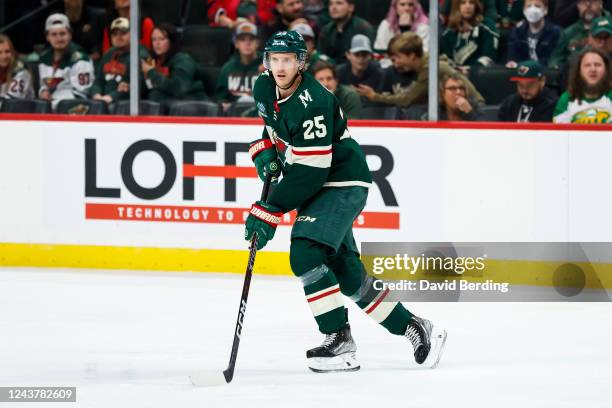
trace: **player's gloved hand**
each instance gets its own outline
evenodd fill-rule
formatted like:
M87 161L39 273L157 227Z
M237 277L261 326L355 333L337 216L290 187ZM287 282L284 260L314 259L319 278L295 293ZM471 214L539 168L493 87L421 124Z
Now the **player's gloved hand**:
M249 153L256 167L259 176L262 181L265 181L266 175L269 173L273 175L271 182L274 185L278 183L278 176L280 175L281 167L276 150L272 142L268 139L260 139L250 144Z
M262 249L274 236L277 226L280 222L283 214L281 210L274 206L261 201L258 201L253 204L250 210L249 215L246 221L245 238L249 242L255 233L257 233L257 249Z

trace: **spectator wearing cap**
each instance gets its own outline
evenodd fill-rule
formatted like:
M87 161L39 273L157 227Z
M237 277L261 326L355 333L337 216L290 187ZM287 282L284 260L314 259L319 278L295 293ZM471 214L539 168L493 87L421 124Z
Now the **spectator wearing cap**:
M373 41L375 36L374 28L366 20L354 15L355 4L355 0L330 0L328 7L330 17L332 21L322 27L319 33L318 44L318 50L331 58L338 63L346 62L346 53L351 47L351 41L354 36L358 34L363 34Z
M105 12L85 4L85 0L64 0L62 5L54 12L65 14L68 18L70 23L72 34L72 41L79 45L95 62L102 56L103 28L103 23L105 19Z
M110 26L115 19L121 17L130 19L130 8L131 0L111 0L112 7L107 12L107 22L104 28L102 50L104 53L111 47ZM140 44L146 47L150 52L152 45L152 32L155 26L153 20L149 17L141 15L140 20Z
M34 97L33 84L32 75L24 63L18 59L18 55L10 38L4 34L0 34L0 101L4 99L30 99Z
M398 34L407 31L411 31L416 33L422 38L425 53L428 49L429 33L429 19L418 0L392 0L389 6L386 18L379 24L377 31L376 39L374 43L374 49L378 52L386 52L390 42L393 37Z
M45 23L45 36L51 47L41 54L38 67L40 81L39 98L51 101L54 109L60 100L80 98L88 98L89 90L95 80L94 66L88 54L80 47L71 41L72 37L70 25L67 15L57 13L49 16Z
M609 14L603 10L603 0L577 0L576 5L580 18L577 22L571 25L562 31L559 41L552 54L549 64L550 68L560 68L568 59L573 53L581 51L587 43L587 39L593 22L596 18L603 16L601 15L609 16Z
M336 71L338 80L341 84L354 86L362 84L377 89L380 85L382 77L382 71L378 63L372 59L372 51L370 39L366 36L362 34L358 34L353 37L350 48L346 53L348 62L337 66Z
M590 30L590 34L587 43L592 47L601 49L606 52L608 56L612 56L612 19L608 16L603 16L594 20Z
M544 66L548 65L548 62L561 34L561 28L546 19L548 12L548 0L525 0L523 11L525 19L520 21L514 29L510 33L507 47L508 51L508 60L505 67L512 68L516 68L519 61L531 60L540 62Z
M310 25L303 23L297 23L299 24L292 25L290 29L297 32L303 36L307 49L307 71L312 74L312 69L313 65L319 61L323 61L333 65L334 61L326 55L319 52L316 48L315 34L314 31Z
M257 27L252 22L244 21L236 26L234 37L234 44L238 54L233 55L222 67L217 82L215 93L215 99L222 103L224 111L228 110L232 102L238 101L243 102L253 102L253 87L257 78L262 70L261 57L258 51L259 44Z
M403 91L395 94L375 92L375 89L366 85L360 85L356 87L357 92L371 101L377 103L383 103L403 107L408 107L417 104L423 104L427 102L428 90L429 64L429 55L423 52L422 41L419 36L411 32L401 33L394 45L397 51L393 63L395 67L398 71L407 73L412 72L416 74L416 79ZM466 87L468 93L474 101L480 104L484 103L484 99L469 80L464 76L460 74L459 76ZM439 61L439 74L441 78L457 73L449 64L446 57L441 57Z
M498 114L499 121L506 122L551 122L557 99L556 95L546 87L546 79L542 65L538 61L528 60L518 64L515 75L509 79L517 84L517 93L509 96L502 102Z
M324 61L319 61L312 66L313 76L327 89L336 96L343 111L349 119L360 119L362 114L362 105L360 96L350 87L345 85L339 84L336 75L334 68L332 65Z
M270 23L262 26L262 36L263 40L267 40L272 35L278 31L288 31L293 24L303 23L313 25L314 23L306 20L304 12L304 4L303 0L277 0L274 11L277 16Z
M113 47L108 50L103 56L96 71L96 78L90 92L92 99L105 101L107 103L113 103L119 100L128 99L130 94L130 27L128 18L119 17L112 22L110 29L111 40ZM148 50L139 43L139 54L141 59L145 59L149 57ZM140 80L144 79L141 73Z
M145 83L148 90L148 99L160 102L165 102L173 100L204 100L208 98L205 92L203 83L200 78L198 67L196 62L188 53L180 52L179 36L174 26L167 23L161 23L153 29L152 38L153 60L141 60L141 67L145 77Z
M450 59L466 73L469 66L488 66L493 65L497 57L499 34L493 29L484 23L483 8L481 0L453 0L447 28L442 33L440 41L440 54L446 55Z

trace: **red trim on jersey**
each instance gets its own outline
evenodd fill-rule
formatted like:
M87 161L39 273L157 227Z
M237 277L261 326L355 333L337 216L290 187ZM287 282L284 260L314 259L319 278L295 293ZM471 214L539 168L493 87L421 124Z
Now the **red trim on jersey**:
M309 298L307 299L309 303L320 299L336 293L340 291L340 289L339 287L329 291L316 296L312 298Z
M323 155L327 155L332 153L332 148L325 150L301 151L297 151L293 149L292 150L292 154L295 155L304 156Z

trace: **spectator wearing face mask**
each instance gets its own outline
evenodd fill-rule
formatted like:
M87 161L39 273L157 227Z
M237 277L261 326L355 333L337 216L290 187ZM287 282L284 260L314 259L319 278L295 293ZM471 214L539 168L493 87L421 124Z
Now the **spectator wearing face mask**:
M548 65L552 68L560 68L567 60L572 53L581 51L586 44L588 36L593 20L603 15L609 15L603 11L603 0L578 0L577 5L580 20L563 30L558 43L552 55Z
M546 66L554 49L558 42L561 34L561 28L548 21L545 16L548 14L548 0L526 0L524 4L523 13L525 18L511 31L508 42L508 61L505 67L514 68L517 66L517 62L528 60L537 61Z
M544 74L542 65L535 61L524 61L518 65L515 76L509 79L517 84L517 93L509 96L504 100L499 110L498 117L499 121L506 122L551 122L556 103L556 95L546 87L546 78Z

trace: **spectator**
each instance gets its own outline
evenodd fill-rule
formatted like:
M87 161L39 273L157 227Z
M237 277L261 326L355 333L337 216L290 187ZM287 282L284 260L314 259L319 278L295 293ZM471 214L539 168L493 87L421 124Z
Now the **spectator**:
M587 42L591 47L599 48L606 52L610 58L612 55L612 18L605 16L594 19L592 24Z
M108 17L107 18L108 23L104 29L102 50L106 53L111 46L110 29L110 25L116 18L121 17L130 19L130 0L113 0L114 7L107 12ZM140 20L140 43L150 51L152 48L152 32L155 26L153 21L151 18L141 15Z
M327 5L328 1L326 0L304 0L304 13L306 17L309 21L316 21L316 27L321 27L330 22Z
M403 37L399 34L394 36L389 43L388 50L388 54L390 57L391 65L384 69L383 72L381 82L377 92L382 93L388 93L395 94L404 92L416 78L416 72L403 72L397 69L395 62L396 58L402 58L395 44Z
M88 92L95 79L93 63L87 54L77 45L71 41L72 37L70 25L67 15L57 13L49 16L45 24L45 34L51 48L46 50L40 57L39 66L40 87L38 95L42 99L52 101L54 110L60 100L80 98L88 98Z
M612 81L611 64L609 56L601 50L588 48L581 52L570 74L568 90L562 94L555 108L553 122L558 123L594 124L603 123L612 123Z
M5 99L32 99L34 96L32 77L29 71L23 62L19 60L13 44L9 37L0 33L0 100Z
M471 98L462 75L458 73L452 73L442 78L440 82L440 99L439 120L462 121L477 121L482 119L479 103Z
M396 35L402 32L409 31L415 32L423 41L424 52L428 52L429 32L429 20L420 3L419 0L392 0L386 17L379 25L374 45L374 49L378 52L383 52L387 51L390 40Z
M236 26L235 32L234 43L238 53L225 63L221 69L217 82L215 93L215 99L222 103L223 110L227 111L233 102L253 102L252 90L255 82L263 68L261 64L261 57L258 51L259 44L257 27L251 22L245 21Z
M557 99L555 94L546 88L546 79L542 65L536 61L524 61L518 65L515 76L510 78L511 81L516 82L517 88L517 93L509 96L503 101L498 114L499 121L506 122L551 122Z
M554 23L562 27L567 27L579 20L579 13L576 7L576 0L551 0L551 16ZM612 9L612 0L604 0L604 7L609 13Z
M356 91L371 101L405 107L417 104L423 104L427 102L428 92L429 63L428 55L423 52L422 41L415 33L408 32L402 34L394 45L397 49L394 60L394 65L397 70L401 72L414 72L416 75L416 80L403 92L395 94L383 93L378 93L372 88L366 85L358 85ZM484 99L469 80L462 75L459 75L468 90L468 94L478 103L484 103ZM448 64L447 58L441 57L439 63L439 73L440 77L448 76L457 72Z
M508 61L505 67L512 68L516 68L518 61L530 60L537 61L546 66L554 48L558 42L561 32L561 28L555 25L546 19L548 12L548 0L526 0L524 6L523 10L526 20L523 20L511 31L508 42Z
M467 72L467 67L477 65L488 66L492 65L496 59L499 39L499 34L483 22L483 8L480 0L453 0L448 26L443 32L440 42L440 53L444 54L458 66L463 67L462 71Z
M86 0L64 0L63 5L55 10L55 12L64 14L69 18L72 34L72 41L79 45L85 52L89 54L90 58L95 61L99 60L102 54L103 30L104 13L97 9L84 4Z
M563 30L558 43L550 59L549 66L553 68L560 68L567 60L572 53L581 51L585 46L592 22L598 17L602 16L603 10L603 5L602 0L578 0L577 5L580 20Z
M500 28L505 29L510 29L516 26L523 18L524 0L496 0L496 8L498 13L499 23ZM485 7L486 10L486 4Z
M245 19L255 24L264 25L271 24L274 17L273 11L275 8L276 0L207 0L207 10L208 20L212 26L217 26L226 27L233 30L239 22L239 18Z
M312 67L319 61L323 61L333 65L334 61L326 55L319 52L316 48L315 36L314 31L310 25L303 23L299 23L292 26L291 30L295 31L301 34L304 39L307 49L308 56L307 57L307 69L312 75Z
M199 77L197 64L191 56L184 52L179 52L179 40L177 31L171 24L162 23L153 30L152 36L153 60L141 60L141 67L145 76L145 82L149 92L148 99L160 102L181 99L203 100L207 98L203 84Z
M588 46L602 49L610 57L612 57L612 20L608 16L603 16L593 20L587 41ZM575 52L569 57L567 62L562 66L558 80L559 84L563 89L567 88L567 85L570 68L575 65L580 52Z
M498 12L496 2L500 0L482 0L483 16L483 22L493 29L496 25L498 18ZM452 6L453 0L445 0L441 9L441 14L443 17L447 26L452 12Z
M119 17L113 21L110 27L111 40L113 47L106 52L99 63L96 73L96 78L90 92L93 100L102 100L109 104L124 99L129 99L130 91L130 28L128 18ZM139 43L139 54L141 59L148 59L148 50ZM142 73L139 78L142 82Z
M336 75L334 68L332 65L323 61L320 61L312 66L313 75L322 85L335 95L339 102L340 106L349 119L357 119L361 118L362 112L362 105L360 97L351 87L339 84Z
M357 34L365 34L372 42L374 38L374 29L366 20L354 15L355 0L330 0L328 9L330 17L332 21L321 28L318 41L318 50L327 55L338 63L345 62L346 58L345 54L350 47L351 39Z
M366 36L362 34L356 34L351 41L351 47L346 53L348 62L337 66L336 71L338 82L345 85L355 85L364 84L376 89L381 85L382 73L378 63L372 60L372 51L370 39Z
M264 41L266 40L277 31L287 31L292 24L303 23L309 23L304 17L304 5L303 0L277 0L275 11L277 15L275 19L271 20L271 24L265 25L262 28L262 36Z

